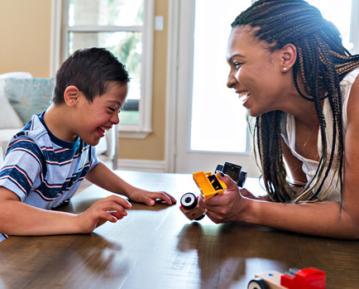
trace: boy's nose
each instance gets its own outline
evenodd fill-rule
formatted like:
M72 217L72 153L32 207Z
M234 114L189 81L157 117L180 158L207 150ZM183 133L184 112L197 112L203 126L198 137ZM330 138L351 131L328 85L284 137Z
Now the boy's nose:
M111 121L113 124L118 124L120 120L119 118L119 114L118 113L114 113L112 116Z

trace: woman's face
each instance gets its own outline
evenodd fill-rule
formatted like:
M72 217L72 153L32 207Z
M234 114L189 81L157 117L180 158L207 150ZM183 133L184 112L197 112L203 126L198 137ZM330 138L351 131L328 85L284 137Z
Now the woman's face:
M288 101L287 93L291 83L291 74L284 65L282 50L277 50L273 52L270 51L270 46L264 41L257 40L254 35L255 29L249 26L239 26L232 29L228 45L227 60L230 66L230 72L228 78L227 86L233 88L243 102L243 106L247 108L251 116L258 116L266 112L282 109Z

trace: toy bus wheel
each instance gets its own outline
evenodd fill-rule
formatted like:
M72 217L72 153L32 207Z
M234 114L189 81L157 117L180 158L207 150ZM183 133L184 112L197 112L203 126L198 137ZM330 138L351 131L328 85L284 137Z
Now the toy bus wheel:
M269 289L268 285L266 283L263 279L257 278L258 279L253 279L249 281L247 289Z
M188 210L194 209L197 205L197 199L196 195L190 192L186 193L181 197L180 202L183 207L184 208Z

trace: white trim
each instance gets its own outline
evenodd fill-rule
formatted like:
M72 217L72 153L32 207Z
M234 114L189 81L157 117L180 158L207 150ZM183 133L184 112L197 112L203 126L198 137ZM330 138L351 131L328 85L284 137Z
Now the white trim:
M125 131L121 130L120 134L120 138L124 138L139 139L144 139L153 132L150 131L148 132L144 131L140 131L132 130Z
M118 159L118 169L125 170L133 170L151 172L166 172L166 165L165 161L149 160L142 160L122 159Z
M64 0L63 3L63 11L66 11L66 13L64 12L62 16L63 20L62 25L64 26L62 30L61 39L62 44L61 47L61 60L65 61L64 60L68 57L67 49L69 40L68 36L68 32L66 28L69 20L69 12L68 14L69 6L69 2L68 0Z
M178 72L178 45L179 41L178 37L179 29L179 8L179 1L175 0L169 0L169 9L168 13L169 17L168 24L168 41L167 48L168 46L167 63L167 71L166 102L166 117L165 146L165 152L166 172L175 172L176 152L176 134L177 94Z
M154 0L146 0L145 3L145 9L146 13L144 16L144 21L142 37L144 49L142 55L141 84L141 97L139 105L140 119L140 126L138 130L148 132L152 131L152 94L153 54L153 38L154 16Z
M61 0L52 0L52 4L51 2L52 7L51 11L52 15L51 31L50 58L50 76L55 76L57 71L60 60L60 49L61 27L61 19L62 9Z
M72 32L142 32L142 27L140 26L107 26L87 25L77 25L75 26L68 26L67 25L66 30Z
M190 134L192 111L192 92L193 78L194 38L189 36L194 34L195 10L196 1L188 0L182 0L179 7L178 14L178 46L179 46L177 58L177 73L176 108L177 112L176 117L176 155L174 167L174 172L183 172L183 170L180 166L184 158L188 157L188 152L190 152Z

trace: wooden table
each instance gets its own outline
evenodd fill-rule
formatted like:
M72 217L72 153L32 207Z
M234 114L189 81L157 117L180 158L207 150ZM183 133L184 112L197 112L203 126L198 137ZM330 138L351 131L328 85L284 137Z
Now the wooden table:
M249 280L257 273L275 270L284 272L291 267L300 268L312 266L325 270L327 274L327 288L338 289L359 288L359 241L341 241L300 235L272 230L267 228L237 224L228 224L216 225L206 218L197 223L189 221L178 209L178 205L170 207L159 205L152 209L136 203L127 217L115 224L106 223L90 235L79 235L39 237L11 237L0 244L0 288L23 289L33 288L100 289L163 289L236 288L245 289ZM190 175L120 172L121 176L133 184L153 190L165 190L179 198L185 191L199 192ZM71 205L66 209L78 212L83 210L96 200L109 194L95 186L91 186L73 198ZM255 187L256 181L251 179L247 181L247 188Z

